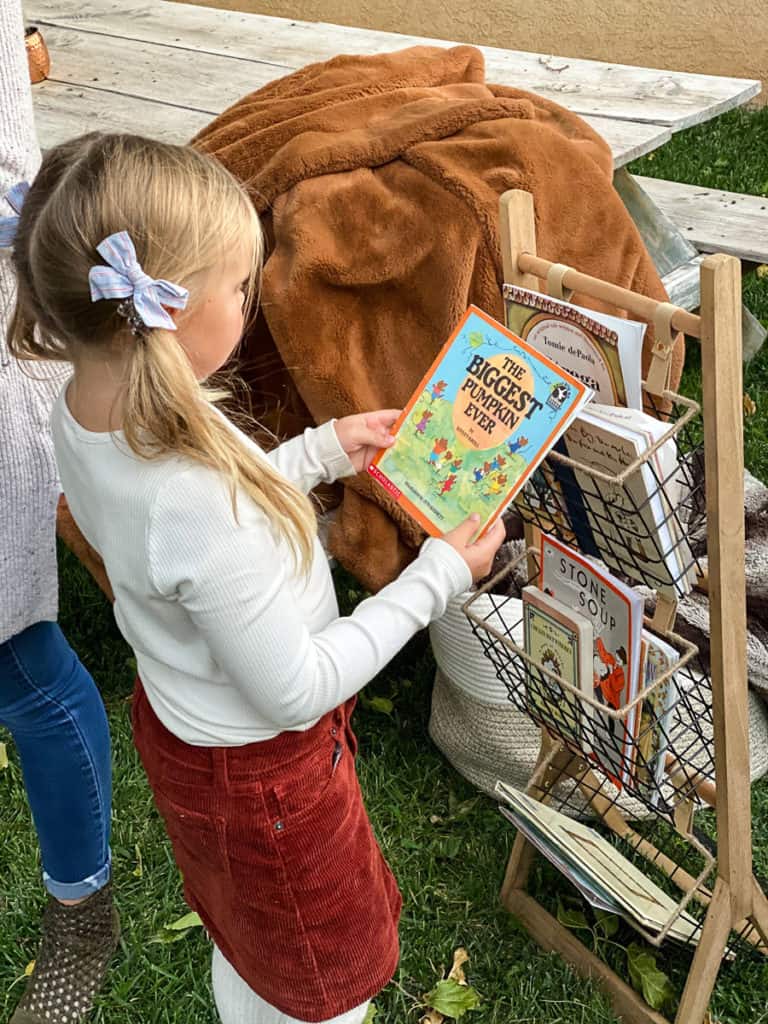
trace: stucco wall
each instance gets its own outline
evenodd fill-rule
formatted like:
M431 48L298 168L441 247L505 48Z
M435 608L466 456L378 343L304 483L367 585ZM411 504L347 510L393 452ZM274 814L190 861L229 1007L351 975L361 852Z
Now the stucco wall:
M323 21L568 56L576 56L644 66L768 80L768 7L764 0L562 0L376 0L200 0L209 6L315 21Z

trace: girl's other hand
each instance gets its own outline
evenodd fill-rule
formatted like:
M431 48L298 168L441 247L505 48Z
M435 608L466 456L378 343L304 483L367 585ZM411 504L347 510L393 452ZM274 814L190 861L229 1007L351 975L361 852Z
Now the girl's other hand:
M495 554L505 539L505 528L501 519L497 519L488 532L479 540L472 542L472 538L477 531L480 518L477 514L473 514L459 526L444 535L442 539L455 549L466 563L475 582L487 576L491 570Z
M340 444L358 473L364 471L380 448L389 448L394 442L394 438L390 431L402 410L390 409L344 417L335 421L334 428Z

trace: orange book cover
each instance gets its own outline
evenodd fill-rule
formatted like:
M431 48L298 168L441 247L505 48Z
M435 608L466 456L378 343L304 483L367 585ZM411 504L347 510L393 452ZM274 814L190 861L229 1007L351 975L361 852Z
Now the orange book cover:
M525 484L593 391L475 306L470 307L422 379L394 427L395 444L377 453L367 470L430 535L439 536L457 526L473 513L480 514L479 534L487 530Z

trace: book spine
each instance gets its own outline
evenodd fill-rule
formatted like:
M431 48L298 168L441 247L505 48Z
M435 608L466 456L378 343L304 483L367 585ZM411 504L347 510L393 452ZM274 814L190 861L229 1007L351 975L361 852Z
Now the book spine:
M589 524L589 519L582 491L577 482L575 473L571 467L553 459L551 462L556 480L559 482L568 515L569 524L579 548L583 554L594 557L599 557L599 551ZM565 438L561 438L555 445L553 450L565 456L569 456Z

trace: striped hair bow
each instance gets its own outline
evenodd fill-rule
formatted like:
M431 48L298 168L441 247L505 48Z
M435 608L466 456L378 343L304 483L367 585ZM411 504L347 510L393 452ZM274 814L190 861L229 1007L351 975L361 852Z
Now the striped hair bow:
M186 308L189 290L162 279L154 279L145 273L137 259L133 243L127 231L120 231L109 236L96 247L109 266L96 265L90 268L89 279L92 302L104 299L131 298L136 315L141 325L176 330L176 324L163 306L179 309ZM132 315L123 313L132 322Z
M28 182L22 181L13 186L5 195L5 199L14 211L14 215L4 217L0 217L0 248L9 248L13 245L18 228L19 215L30 187Z

